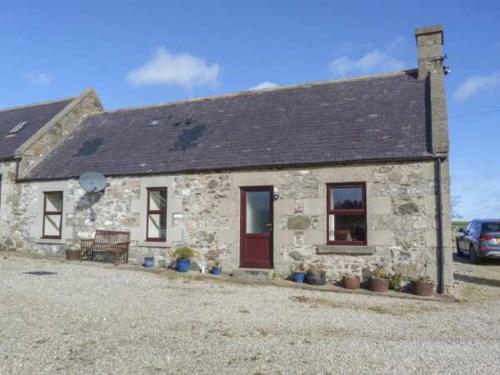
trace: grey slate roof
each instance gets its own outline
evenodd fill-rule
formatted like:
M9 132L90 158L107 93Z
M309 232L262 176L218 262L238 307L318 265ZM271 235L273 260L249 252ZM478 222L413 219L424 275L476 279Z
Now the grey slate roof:
M72 98L62 100L8 109L0 110L0 159L8 159L14 157L16 149L20 146L36 133L41 128L68 105L74 99ZM8 133L18 124L25 121L29 122L18 132L14 136Z
M430 135L427 122L425 83L416 79L414 70L366 78L334 81L180 102L164 105L100 113L89 117L62 145L57 148L28 175L26 179L55 179L75 177L86 171L95 171L110 175L171 173L249 168L322 164L366 160L420 158L430 156L428 143Z

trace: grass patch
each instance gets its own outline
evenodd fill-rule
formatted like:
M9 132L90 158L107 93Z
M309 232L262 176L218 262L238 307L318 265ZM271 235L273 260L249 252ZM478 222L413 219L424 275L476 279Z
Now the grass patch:
M299 296L290 296L289 299L295 302L307 305L314 308L324 307L337 308L342 308L350 310L374 312L375 313L384 315L401 316L411 314L416 314L437 311L439 310L438 306L432 305L432 306L425 303L410 303L407 305L398 306L392 305L385 306L379 305L355 304L343 303L336 302L321 298L312 298L301 295Z
M453 221L452 224L452 228L453 232L459 232L457 231L461 228L465 228L468 224L468 221Z

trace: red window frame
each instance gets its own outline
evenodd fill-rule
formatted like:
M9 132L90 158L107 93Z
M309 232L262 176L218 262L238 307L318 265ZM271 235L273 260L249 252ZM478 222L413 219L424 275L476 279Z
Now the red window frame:
M155 242L162 242L166 241L167 233L166 234L167 228L167 187L154 187L152 188L147 188L147 201L146 224L146 241ZM150 215L160 215L160 235L164 227L164 237L149 237L149 219ZM150 206L151 194L153 192L159 192L164 194L164 199L165 205L158 210L152 210Z
M331 183L327 184L327 225L326 230L327 240L327 244L332 245L367 245L367 233L368 229L367 225L366 202L366 184L363 182L356 182L354 183ZM330 215L339 216L363 216L365 231L364 241L354 240L349 241L345 240L330 240L329 232L330 230ZM360 209L336 209L332 207L331 194L331 190L335 188L361 188L362 190L363 207Z
M42 238L47 239L61 239L62 235L62 230L63 208L64 203L63 199L64 197L62 191L49 191L44 193L44 204L43 213L42 234ZM45 235L45 222L47 216L55 216L60 215L59 230L59 235ZM57 193L61 195L61 211L47 211L47 198L49 194L55 194Z

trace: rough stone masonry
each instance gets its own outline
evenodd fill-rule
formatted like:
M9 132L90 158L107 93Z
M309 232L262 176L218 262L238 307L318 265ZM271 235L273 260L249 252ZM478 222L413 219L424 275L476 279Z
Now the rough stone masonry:
M193 247L198 253L195 261L207 263L206 255L211 251L220 252L224 269L230 271L239 267L239 224L240 186L276 185L279 198L274 204L274 268L284 276L290 274L292 265L299 260L309 264L322 263L330 279L337 280L348 273L366 278L377 266L382 266L392 273L401 273L407 277L432 276L436 274L436 246L435 189L434 167L432 162L420 162L362 166L353 166L249 172L237 172L145 177L109 178L105 194L90 196L80 188L77 180L41 182L21 184L19 210L12 227L14 235L5 246L44 255L63 255L66 248L78 248L80 239L92 238L96 229L123 230L132 231L131 259L154 255L159 265L171 262L170 249L185 245ZM368 245L359 247L332 246L326 245L326 183L366 181L367 201ZM146 187L166 185L168 194L167 242L161 245L145 242L145 213ZM44 191L63 190L65 210L62 240L40 240L41 227L40 213ZM446 274L447 285L452 282L452 274Z

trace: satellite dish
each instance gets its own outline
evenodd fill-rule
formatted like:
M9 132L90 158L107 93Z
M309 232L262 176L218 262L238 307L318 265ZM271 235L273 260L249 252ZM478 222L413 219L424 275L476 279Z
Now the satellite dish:
M79 182L80 186L87 192L92 193L99 192L104 190L106 186L106 179L104 175L100 173L88 171L80 175Z

